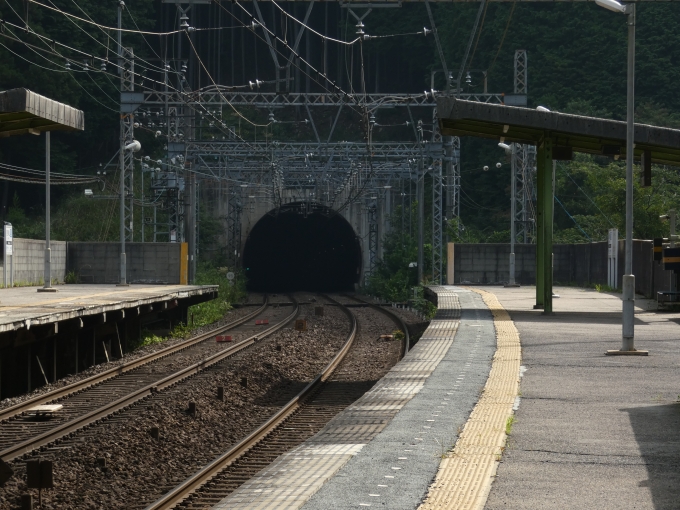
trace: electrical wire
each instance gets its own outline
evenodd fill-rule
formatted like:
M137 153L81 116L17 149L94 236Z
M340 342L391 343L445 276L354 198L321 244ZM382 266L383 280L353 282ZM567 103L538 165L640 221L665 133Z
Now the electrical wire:
M344 97L348 97L355 101L357 100L352 95L345 92L327 76L319 71L303 58L295 51L290 46L287 42L279 37L265 26L258 22L256 26L260 27L276 40L286 47L286 49L291 51L291 55L308 67L311 72L321 77L329 84L333 87L334 91L330 90L316 79L315 77L308 73L282 52L276 47L271 44L264 38L254 31L253 32L258 38L270 48L288 61L289 65L293 65L298 69L306 76L330 93L334 93L339 96ZM248 27L245 24L219 2L215 0L216 4L231 16L239 23L245 27ZM237 1L233 2L251 19L255 19L254 16Z
M487 73L491 74L490 73L494 66L503 46L504 41L510 25L517 2L518 1L514 0L508 18L504 32L500 41L499 47L495 56L489 68L488 69Z
M25 61L30 64L43 69L55 72L69 72L65 70L52 69L41 65L31 61L19 54L15 52L2 43L0 43L0 46L4 47L6 50L13 54L17 57Z
M574 184L586 197L597 209L608 222L612 228L616 228L614 224L610 219L597 205L592 199L576 182L567 170L563 165L559 165Z
M282 12L285 16L294 21L309 31L320 37L325 40L331 41L339 44L346 45L352 45L361 39L358 37L351 41L344 41L328 37L316 31L284 10L275 0L270 0L272 4Z
M223 94L220 93L220 94L222 98L234 111L237 115L254 126L267 126L265 125L260 125L253 122L248 119L242 114L225 98ZM201 63L202 66L213 82L214 83L215 83L210 74L201 60L199 55L194 46L193 43L189 37L190 44L191 44L194 51L194 52ZM110 28L92 21L91 23L97 26L101 29L100 30L104 31L104 28L108 29ZM81 27L78 27L86 33L97 42L101 45L103 46L103 44L99 41L98 41L94 38ZM173 33L178 33L183 31L174 31L176 32L171 32L160 34L152 33L155 35L165 35ZM55 10L65 15L69 15L66 13L55 7L56 8L52 10ZM150 66L151 68L156 67L156 69L160 70L160 68L158 68L149 63L142 60L144 62ZM91 17L79 6L80 10L87 16L91 19ZM144 32L138 29L138 33L143 34L147 33L148 34L150 32ZM209 113L207 109L205 109L199 102L199 107L204 109L207 113ZM222 122L218 118L214 118L217 121L218 125ZM146 38L144 38L145 42L150 46ZM177 91L181 93L182 92L178 90L173 87L170 87ZM150 80L156 83L161 83L154 80ZM132 74L140 76L137 72ZM112 39L108 34L104 34L111 39ZM44 6L49 8L49 6L45 6L44 4L39 4ZM152 47L151 49L155 54L155 52ZM188 37L188 32L184 31L187 35ZM75 17L75 18L80 19L82 18ZM136 26L136 23L133 18L133 20L134 21ZM133 31L127 31L130 32L135 32ZM94 57L89 56L93 59ZM16 11L14 11L15 13L16 15ZM107 50L108 52L108 48L107 46ZM139 29L138 25L137 28ZM121 66L116 66L119 67Z
M472 65L478 44L483 28L487 11L489 4L488 0L485 5L480 26L472 53L469 61L468 70Z
M127 12L131 19L133 23L137 29L145 43L146 43L157 58L161 59L161 58L144 36L144 35L138 25L129 7L129 6L126 5L126 9L123 9ZM75 4L75 0L71 0L74 2Z
M106 26L90 20L79 17L55 7L50 6L37 1L38 0L28 0L29 3L35 4L45 8L59 13L63 15L83 22L89 24L94 25L102 29L116 32L131 33L137 33L146 35L167 36L182 32L184 30L178 30L167 32L158 32L138 31L127 29Z
M233 111L241 118L250 124L255 127L269 127L272 123L270 122L266 124L258 124L254 122L247 118L237 110L233 104L223 95L221 91L217 88L217 89L223 101L230 106ZM214 86L217 87L217 83L215 81L205 65L204 64L189 35L188 32L185 32L187 40L188 40L195 55L201 66L207 75Z
M556 195L554 195L554 197L557 202L562 208L569 218L573 221L576 226L581 232L587 238L589 242L592 242L592 239L588 235L578 223L573 216L569 213L565 207Z
M320 73L317 71L303 59L299 57L296 52L291 52L298 57L298 59L305 63L311 70L316 71L317 75L322 76L330 83L333 85L337 92L337 90L338 90L346 96L348 95L341 89L326 77L325 74ZM146 32L140 31L138 25L136 28L138 29L137 33L143 34L158 35L167 35L180 32L180 31L169 32L161 34L162 33L156 33ZM70 18L72 17L73 18L78 19L82 21L86 21L87 23L87 20L83 20L83 19L76 16L71 15L57 8L53 9L52 9ZM210 75L205 67L205 66L198 55L198 52L189 38L191 44L195 54L196 54L202 66L208 75ZM92 25L98 26L101 30L105 29L109 30L110 28L95 22L91 22ZM318 83L316 79L315 79L309 75L301 68L292 62L290 63L294 65L297 69L298 68L305 74L311 78L315 80L314 81ZM228 104L233 108L236 113L240 115L245 120L249 120L244 117L227 101L224 101ZM362 85L364 89L364 102L365 100L365 83ZM106 94L96 82L94 82L100 89L104 93ZM19 56L25 60L27 60L25 58L13 52L11 53L13 53L18 56ZM84 52L70 48L71 49L77 51L82 54L84 54ZM130 32L135 33L135 31L129 30L125 30L126 32ZM38 4L48 8L50 7L43 4ZM241 5L240 7L246 12L248 12ZM149 80L156 83L161 83L154 80ZM76 80L77 84L82 87L82 85ZM220 92L220 94L224 100L226 100L222 94ZM262 37L256 34L261 40L263 38ZM19 42L22 42L28 46L28 44L22 41ZM214 83L215 83L211 76L210 78L213 82ZM87 90L83 89L89 94L92 97ZM206 110L206 111L210 116L210 112ZM368 178L372 176L371 175L370 172ZM91 80L92 78L88 73L88 75L89 76ZM284 42L285 46L289 46ZM218 127L220 123L218 120ZM133 23L134 21L136 25L136 23L133 18ZM363 112L366 112L365 108ZM149 44L148 41L144 40ZM259 125L262 126L267 126L265 125ZM266 29L267 28L263 26L263 28L265 28ZM279 52L277 52L281 54L283 53ZM89 57L93 58L91 55ZM255 124L251 122L254 126ZM37 2L32 2L35 3L39 3ZM42 37L41 40L43 40L44 41ZM99 44L101 44L98 40ZM152 66L150 67L154 67L156 66ZM54 71L58 71L60 70L56 70ZM366 113L364 113L365 117ZM279 38L276 39L280 40ZM170 87L173 88L174 90L174 87ZM177 91L180 92L181 94L181 91ZM39 34L34 34L37 35ZM108 52L108 47L107 50ZM133 73L136 74L138 73ZM108 75L107 78L108 80Z
M21 167L18 166L0 162L0 169L1 169L34 175L45 176L47 172L44 170L38 170ZM95 177L83 176L79 174L64 173L56 172L50 172L50 175L57 178L76 179L82 178L83 179L87 179L89 183L89 181Z
M200 102L192 103L190 99L188 94L168 84L162 83L158 81L154 80L149 80L154 83L164 85L168 85L169 88L176 92L180 95L180 99L184 101L186 105L191 107L192 104L202 110L210 117L214 119L217 124L217 128L224 134L232 134L236 136L242 140L239 136L229 130L226 132L222 130L220 124L222 124L221 120L216 117L202 104ZM41 51L45 51L48 53L64 58L63 56L50 47L46 50L41 49L27 43L14 34L11 30L7 29L14 37L9 37L7 34L1 33L0 34L5 37L16 42L20 42L36 53L36 50ZM52 70L56 72L88 72L86 71L81 71L73 69L56 70L51 69L41 66L32 62L28 60L24 57L12 51L15 55L32 64L41 67L48 70ZM15 28L21 29L33 34L38 35L33 31L29 28L28 30L10 23L5 22L5 26L8 24ZM88 91L84 89L86 93L96 101L100 102L91 95ZM114 110L105 105L99 103L103 106L109 109L118 113L118 110ZM79 51L69 47L60 43L56 43L78 52ZM101 73L108 77L110 73L103 71ZM46 44L45 38L41 36L40 40ZM140 76L141 78L145 78L137 73L133 73L133 75ZM82 85L76 81L76 82L82 89ZM154 91L148 87L147 87L142 86L142 87ZM91 58L95 58L90 55L87 55ZM59 65L51 61L49 61L57 65ZM117 67L121 67L119 66L113 64ZM44 58L46 57L40 55Z

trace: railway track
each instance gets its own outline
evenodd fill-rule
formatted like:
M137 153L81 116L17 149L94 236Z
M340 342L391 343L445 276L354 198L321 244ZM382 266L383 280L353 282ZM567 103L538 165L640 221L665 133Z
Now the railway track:
M171 489L161 498L147 506L145 510L157 510L173 508L192 510L209 508L227 496L282 454L297 446L318 432L335 416L367 391L372 384L357 385L350 374L336 371L350 351L358 332L357 318L347 306L327 296L323 296L342 309L350 321L352 326L342 347L320 374L273 416L241 441L183 482ZM379 307L375 307L401 327L405 334L400 358L408 348L409 340L405 323L399 316Z
M401 316L383 307L352 295L346 295L348 294L342 296L345 297L356 302L363 304L379 312L393 320L398 327L404 332L405 337L402 343L402 350L400 355L400 359L407 353L410 347L410 341L407 324Z
M300 308L294 299L292 312L285 307L271 309L266 298L263 305L253 312L233 322L112 369L21 403L0 412L0 458L8 462L116 413L136 402L173 385L247 348L258 340L279 330L297 316ZM272 310L269 314L273 325L252 335L246 330L239 335L245 337L216 352L213 343L207 341L218 335L235 329L267 311ZM47 403L60 403L65 407L53 419L41 421L23 414L32 407Z

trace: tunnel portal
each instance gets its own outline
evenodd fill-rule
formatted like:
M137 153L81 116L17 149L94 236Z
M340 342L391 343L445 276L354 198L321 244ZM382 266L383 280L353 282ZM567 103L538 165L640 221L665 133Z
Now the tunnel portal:
M339 213L323 205L297 202L285 205L268 213L256 223L246 241L244 249L243 262L248 280L248 289L256 291L274 291L278 292L304 290L313 291L336 291L351 290L359 280L361 269L361 246L351 226Z

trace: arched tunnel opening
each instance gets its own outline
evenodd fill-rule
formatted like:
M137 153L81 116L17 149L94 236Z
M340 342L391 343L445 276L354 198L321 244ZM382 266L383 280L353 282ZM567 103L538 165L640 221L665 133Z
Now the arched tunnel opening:
M353 290L355 283L359 281L361 269L361 247L351 225L340 215L333 210L320 204L292 203L272 211L259 220L250 232L244 247L243 262L250 290L283 292L303 290L312 291L336 291Z

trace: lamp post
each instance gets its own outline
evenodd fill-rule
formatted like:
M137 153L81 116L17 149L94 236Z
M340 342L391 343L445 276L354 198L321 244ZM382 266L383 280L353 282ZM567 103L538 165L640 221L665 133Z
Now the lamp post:
M44 256L44 286L41 288L37 288L38 292L57 292L56 288L52 287L51 282L51 258L50 235L50 224L51 220L50 213L50 164L51 157L50 136L50 132L46 130L45 134L46 138L45 149L46 160L45 158L46 174L46 240Z
M633 228L633 170L634 148L634 104L635 54L635 31L636 11L634 2L623 4L615 0L595 0L598 5L612 11L626 14L628 27L627 95L627 122L626 145L626 203L625 208L626 218L625 233L625 269L622 281L622 346L620 350L611 350L606 353L611 355L622 354L637 354L646 355L648 351L637 351L634 346L635 279L632 266Z
M125 216L125 200L127 200L125 182L125 151L138 152L141 148L141 144L137 140L133 140L122 147L119 157L120 159L120 242L120 275L119 286L127 286L126 276L127 272L126 267L125 238L126 233Z

